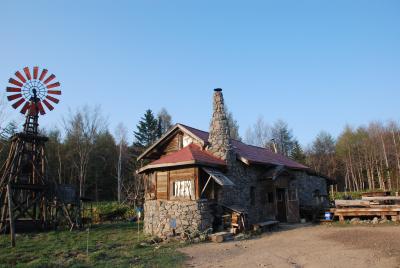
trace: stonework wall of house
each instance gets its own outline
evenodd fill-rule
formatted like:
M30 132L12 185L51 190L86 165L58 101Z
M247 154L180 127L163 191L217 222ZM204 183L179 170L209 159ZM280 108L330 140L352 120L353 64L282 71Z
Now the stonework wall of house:
M265 169L257 166L247 166L239 161L234 161L231 165L226 175L234 182L235 186L231 188L223 189L223 190L220 196L219 203L229 206L235 206L244 209L248 214L248 220L249 224L265 221L267 219L275 219L275 204L267 204L267 192L274 192L273 186L266 181L265 174ZM251 204L251 187L254 187L254 204Z
M300 207L319 207L318 201L322 206L328 206L328 200L327 198L329 194L327 186L326 179L316 176L310 175L305 172L299 172L301 171L295 173L296 179L292 183L298 190L298 195L300 203ZM320 197L320 202L317 198L316 193L319 193Z
M173 233L173 222L176 223L175 233L180 234L185 231L188 232L203 231L212 227L213 217L210 212L209 205L207 200L189 201L178 201L156 200L146 200L144 207L144 232L149 235L156 235L161 237L165 237Z

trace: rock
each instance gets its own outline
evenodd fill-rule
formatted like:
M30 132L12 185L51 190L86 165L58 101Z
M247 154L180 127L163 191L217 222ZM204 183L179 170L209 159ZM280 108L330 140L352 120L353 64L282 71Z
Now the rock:
M352 220L351 218L350 224L354 224L355 225L360 223L360 219L358 218L353 218Z
M238 235L233 238L238 241L245 240L247 239L246 235L242 233L240 234L238 234Z

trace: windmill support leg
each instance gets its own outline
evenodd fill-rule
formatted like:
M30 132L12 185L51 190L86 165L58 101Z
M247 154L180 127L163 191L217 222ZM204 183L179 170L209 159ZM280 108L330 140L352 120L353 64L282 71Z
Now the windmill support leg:
M8 205L9 211L9 218L10 232L11 242L11 246L14 247L16 246L15 229L14 221L13 208L13 204L11 196L11 187L9 183L7 186Z

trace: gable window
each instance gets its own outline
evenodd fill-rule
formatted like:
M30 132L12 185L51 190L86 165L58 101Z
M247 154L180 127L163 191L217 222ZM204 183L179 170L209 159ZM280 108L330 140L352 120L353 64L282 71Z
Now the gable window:
M176 198L180 198L191 199L194 197L194 189L193 180L177 180L172 183L172 197Z

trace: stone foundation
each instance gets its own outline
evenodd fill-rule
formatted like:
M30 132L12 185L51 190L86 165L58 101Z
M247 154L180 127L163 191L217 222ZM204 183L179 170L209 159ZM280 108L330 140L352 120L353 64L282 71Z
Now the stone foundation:
M210 212L208 202L207 200L189 201L178 201L156 200L146 200L144 207L144 232L149 235L155 235L163 237L173 234L175 229L175 234L182 234L184 231L189 232L203 231L212 227L213 218Z

